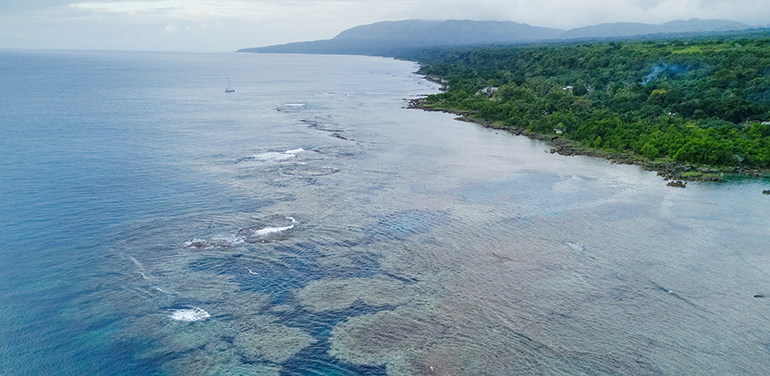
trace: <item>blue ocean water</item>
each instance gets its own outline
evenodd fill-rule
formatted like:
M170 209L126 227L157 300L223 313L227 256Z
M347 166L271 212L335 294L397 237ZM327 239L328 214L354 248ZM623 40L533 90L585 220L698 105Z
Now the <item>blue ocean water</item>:
M547 144L453 120L451 115L404 109L405 99L437 91L437 87L414 74L414 63L379 58L344 56L37 51L0 51L0 374L230 375L635 374L766 374L770 366L769 296L770 292L770 224L765 180L749 180L671 188L653 173L590 158L550 155ZM237 92L224 93L228 79Z
M133 361L131 349L109 348L95 332L117 330L110 327L121 316L121 310L86 295L111 283L104 280L117 271L104 264L115 255L103 251L124 240L114 234L132 223L210 212L248 212L257 210L271 200L242 193L218 182L222 175L203 169L211 160L221 163L223 153L236 156L266 147L298 142L281 140L285 131L273 132L264 128L279 125L270 116L283 97L302 96L305 81L318 72L292 71L291 64L302 70L309 63L294 63L292 58L275 57L267 64L250 56L77 52L4 51L0 56L2 115L0 150L1 190L0 240L4 246L0 254L3 310L1 363L9 374L39 374L154 373L156 365ZM68 321L60 318L62 309L100 310ZM237 97L222 93L227 76L239 84ZM276 77L275 70L285 71L291 77ZM293 92L284 93L283 86L292 87Z

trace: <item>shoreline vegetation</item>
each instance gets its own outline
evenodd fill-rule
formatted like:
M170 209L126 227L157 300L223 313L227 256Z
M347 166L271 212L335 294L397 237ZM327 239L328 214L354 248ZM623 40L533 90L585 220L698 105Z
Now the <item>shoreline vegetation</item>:
M669 186L685 188L688 181L711 182L722 182L732 177L770 178L770 169L752 169L739 167L709 166L697 166L686 163L678 163L674 161L664 160L651 161L630 153L621 153L585 147L573 141L554 135L547 135L534 133L512 126L508 126L472 117L471 113L435 108L427 105L425 97L408 100L407 108L433 112L449 113L457 116L454 120L477 124L485 128L505 131L532 139L542 141L549 142L551 146L550 153L565 156L585 156L605 159L614 164L636 165L647 171L655 172L667 182Z
M422 64L417 74L442 85L441 93L410 100L407 107L456 114L458 119L552 143L551 153L568 156L579 155L609 159L612 163L637 165L649 171L654 171L673 187L686 187L686 181L720 182L741 177L770 178L770 35L754 35L651 41L598 42L575 45L512 47L442 48L422 51L409 58Z

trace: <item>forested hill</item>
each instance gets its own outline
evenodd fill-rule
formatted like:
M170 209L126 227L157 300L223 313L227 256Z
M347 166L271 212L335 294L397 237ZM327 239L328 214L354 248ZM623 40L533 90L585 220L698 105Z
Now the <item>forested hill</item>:
M388 21L355 27L342 32L333 39L307 42L301 42L265 47L241 49L237 52L286 53L299 53L354 54L384 56L393 56L408 48L436 46L461 45L472 45L537 41L557 38L564 30L537 27L511 22L489 22L461 20L437 21L415 20L404 21Z
M467 20L431 21L421 20L389 21L359 26L343 31L333 39L242 49L237 52L336 54L354 54L384 56L396 56L409 49L436 46L482 45L524 43L580 39L623 37L638 35L669 35L679 33L702 33L731 31L749 29L748 25L733 21L691 19L687 21L674 21L658 25L635 23L620 23L604 24L565 31L565 30L533 26L512 22L473 21Z
M412 20L405 21L388 21L355 27L344 31L333 39L340 41L352 40L357 41L395 40L404 42L408 45L464 45L482 43L487 44L514 41L530 41L557 38L564 30L541 27L537 27L513 22L456 20L438 21Z
M448 85L448 91L427 98L422 107L466 113L472 118L541 135L558 137L583 148L626 154L653 161L670 161L734 168L770 168L770 33L764 32L725 39L601 43L523 48L434 49L409 57L422 61L421 73L444 78Z
M749 29L748 25L739 22L720 20L709 20L691 19L686 21L680 20L668 22L658 25L639 23L622 22L616 23L609 23L579 28L568 30L559 37L566 40L573 39L602 38L621 37L660 34L693 33L703 33L742 30Z

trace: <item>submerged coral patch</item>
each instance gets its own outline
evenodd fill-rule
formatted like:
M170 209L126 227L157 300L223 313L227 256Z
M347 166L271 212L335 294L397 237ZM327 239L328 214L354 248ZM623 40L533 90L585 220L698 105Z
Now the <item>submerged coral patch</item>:
M415 349L440 339L445 327L430 316L412 309L398 309L393 311L384 311L371 315L366 315L352 318L347 321L336 326L332 332L331 347L330 354L342 360L356 364L369 365L387 365L391 366L403 362Z
M268 361L276 363L283 363L307 346L314 344L317 340L300 329L281 325L276 325L266 328L258 328L240 333L236 336L233 342L237 349L238 353L249 361L255 362L262 361Z
M318 167L306 165L295 165L293 166L282 169L282 173L286 175L299 176L309 177L324 176L331 175L340 171L336 168L328 167Z
M444 213L421 210L410 210L391 214L378 223L376 227L371 230L378 234L390 237L400 238L407 235L426 233L432 228L438 225L446 224L448 221L448 215Z
M386 279L352 278L348 279L326 279L314 281L295 294L305 309L316 312L345 310L357 301L373 306L397 305L404 304L412 300L415 294L415 288L402 282Z

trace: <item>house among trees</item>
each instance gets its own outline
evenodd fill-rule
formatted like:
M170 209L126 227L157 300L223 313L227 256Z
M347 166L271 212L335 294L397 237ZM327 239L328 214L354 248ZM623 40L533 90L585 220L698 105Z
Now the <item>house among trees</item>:
M481 88L480 92L488 96L492 96L493 94L499 90L499 88L497 87L486 87L482 89Z

